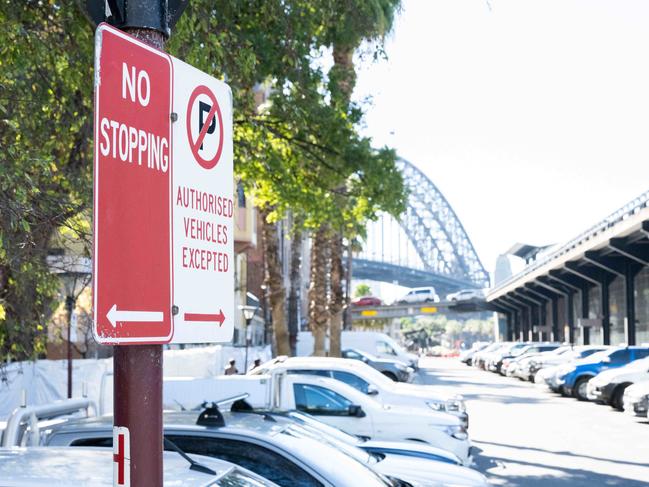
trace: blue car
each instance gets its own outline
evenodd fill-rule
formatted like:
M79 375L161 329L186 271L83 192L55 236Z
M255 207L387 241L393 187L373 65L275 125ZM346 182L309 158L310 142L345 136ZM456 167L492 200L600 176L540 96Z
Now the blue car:
M635 360L649 356L649 347L639 346L632 346L628 347L614 347L601 352L596 353L584 359L571 362L561 367L557 374L557 383L560 387L563 394L574 397L579 400L583 401L587 401L587 385L588 381L599 373L604 370L623 366Z

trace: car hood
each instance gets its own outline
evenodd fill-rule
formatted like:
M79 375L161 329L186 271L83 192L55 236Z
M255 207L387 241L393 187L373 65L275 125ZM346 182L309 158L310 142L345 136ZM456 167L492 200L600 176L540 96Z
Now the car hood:
M416 486L445 487L450 486L484 487L489 486L484 476L478 472L468 468L429 460L404 457L399 455L386 455L384 459L373 465L374 469L380 473L406 481Z
M611 383L632 382L636 382L644 380L649 380L649 372L640 370L631 370L623 368L619 369L608 370L600 373L593 379L596 385L602 385Z
M414 420L418 420L422 426L456 426L461 425L461 421L454 415L448 413L429 410L421 408L384 405L383 409L390 412L391 420L396 422L398 416L400 416L410 423Z
M412 441L395 441L373 440L368 440L359 445L362 448L381 450L401 450L405 452L412 452L416 454L432 455L445 458L456 464L461 464L461 459L451 452L425 443ZM408 455L408 453L403 453L402 455ZM395 451L394 455L399 455Z
M625 390L625 394L634 397L640 397L649 394L649 379L644 381L638 382L630 386Z
M435 386L415 384L405 383L400 382L394 384L393 392L400 394L404 394L425 399L430 398L428 399L440 400L444 401L457 398L460 396L438 390Z

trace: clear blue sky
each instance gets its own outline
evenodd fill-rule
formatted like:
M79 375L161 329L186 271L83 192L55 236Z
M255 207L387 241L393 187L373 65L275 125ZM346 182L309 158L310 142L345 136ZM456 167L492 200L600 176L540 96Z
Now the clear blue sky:
M373 97L366 119L366 132L375 139L375 145L393 145L402 156L421 167L445 195L461 219L488 271L493 271L497 255L518 241L536 244L556 243L569 239L649 188L649 1L599 0L404 0L404 8L386 45L388 60L372 64L367 59L359 71L356 98Z

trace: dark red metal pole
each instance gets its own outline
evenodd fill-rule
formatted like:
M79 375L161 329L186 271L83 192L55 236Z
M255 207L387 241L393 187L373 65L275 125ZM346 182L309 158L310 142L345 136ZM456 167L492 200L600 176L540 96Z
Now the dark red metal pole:
M75 300L73 296L66 296L66 307L68 319L67 342L67 397L70 398L72 397L72 347L71 340L72 336L71 332L72 324L72 319L74 310Z
M125 427L129 429L130 443L130 486L135 487L163 487L163 464L162 460L163 444L162 397L163 377L163 353L161 345L126 345L114 347L114 426ZM125 28L124 31L145 43L160 50L164 50L164 35L156 30L136 28Z

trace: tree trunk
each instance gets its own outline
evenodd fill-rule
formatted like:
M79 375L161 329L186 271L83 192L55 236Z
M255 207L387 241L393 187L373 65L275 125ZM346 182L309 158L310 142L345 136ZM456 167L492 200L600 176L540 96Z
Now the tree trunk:
M327 230L325 225L322 225L312 237L311 253L310 285L308 294L309 304L309 326L314 338L314 356L326 356L326 348L325 344L328 319L326 279L327 271L326 250L327 240L326 236Z
M266 283L268 290L268 295L272 318L274 336L277 355L290 355L288 328L285 316L285 290L283 284L279 251L279 244L276 224L268 221L269 208L260 209L262 226L262 238L266 267Z
M294 230L291 245L290 278L290 285L288 303L288 318L289 340L291 351L291 356L295 356L296 352L297 336L299 329L298 304L299 296L299 290L301 286L301 274L302 248L302 243L303 237L302 230L297 229L294 223Z
M339 233L335 233L329 240L331 256L331 290L329 306L329 310L331 318L330 325L330 340L329 355L333 357L341 357L341 352L342 311L344 303L343 288L342 284L344 272L342 263L343 253L343 248L342 237Z
M332 102L341 104L342 109L347 111L356 82L356 75L353 60L353 56L355 47L344 44L336 44L333 45L333 57L334 65L330 71L330 90L332 94Z
M344 273L342 260L343 252L342 233L335 232L328 241L331 261L331 289L329 307L331 319L330 324L330 355L334 357L341 357L341 350L342 310L346 303L343 295L342 284ZM356 75L353 63L354 46L334 44L333 49L334 64L330 73L330 87L332 94L332 104L338 104L342 110L348 111L352 94L356 81Z
M346 286L344 312L344 318L343 329L348 330L352 330L352 325L350 305L352 280L353 249L353 240L348 238L347 257L346 278L345 276Z

